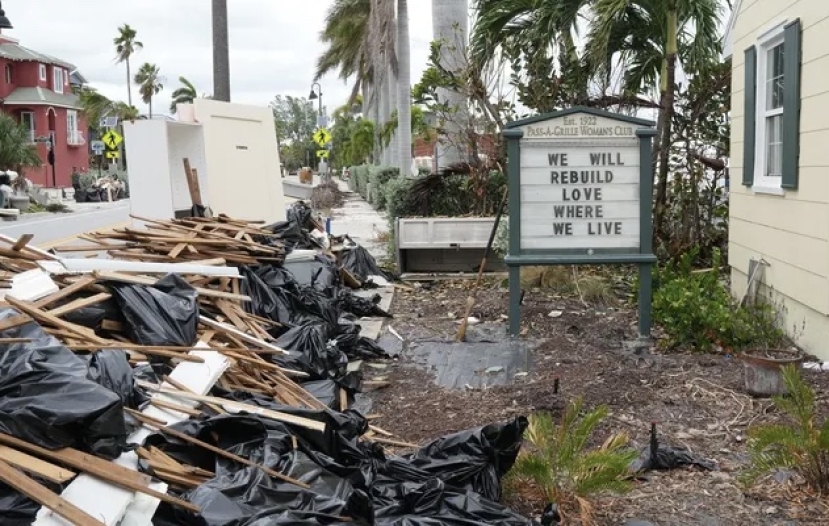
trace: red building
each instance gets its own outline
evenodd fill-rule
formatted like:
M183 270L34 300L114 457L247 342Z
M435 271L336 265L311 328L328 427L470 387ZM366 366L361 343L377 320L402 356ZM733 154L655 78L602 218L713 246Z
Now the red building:
M25 176L34 183L49 187L70 187L73 168L82 171L88 170L89 156L87 142L83 131L88 129L78 96L72 91L85 81L72 64L21 46L18 41L0 33L0 111L12 115L28 127L31 141L36 144L43 163L40 168L24 168ZM44 139L50 136L54 137L54 155L55 163L54 180L51 166L48 162L48 148L45 142L35 141L38 137Z

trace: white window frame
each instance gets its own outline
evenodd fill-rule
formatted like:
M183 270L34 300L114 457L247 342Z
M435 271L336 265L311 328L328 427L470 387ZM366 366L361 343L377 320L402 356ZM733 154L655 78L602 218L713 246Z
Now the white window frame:
M44 64L39 64L39 75L40 81L44 81L43 82L47 81L47 66Z
M4 79L7 84L12 84L14 79L13 78L13 69L12 65L7 63L4 68Z
M785 20L760 33L757 42L756 101L755 124L755 170L752 188L753 192L777 195L785 195L782 186L782 176L770 176L766 174L767 168L767 151L766 147L767 129L766 118L775 115L783 115L784 107L774 110L767 110L766 107L769 94L767 89L768 55L769 51L779 45L784 45L784 33L786 22ZM789 56L783 60L792 60Z
M20 117L21 123L31 123L31 126L29 128L29 137L30 143L35 143L36 135L36 122L35 115L33 111L20 111Z
M64 72L62 68L57 67L53 67L53 89L56 93L63 94L64 92Z
M78 119L78 114L76 110L67 110L66 118L67 126L67 143L71 145L76 145L80 144L79 138Z

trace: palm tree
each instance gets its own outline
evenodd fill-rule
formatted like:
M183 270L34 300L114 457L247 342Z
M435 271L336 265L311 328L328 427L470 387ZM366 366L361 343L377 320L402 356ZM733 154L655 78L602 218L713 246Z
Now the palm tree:
M42 162L35 145L31 144L29 130L10 115L0 112L0 170L15 170L22 176L22 167L39 167Z
M593 0L593 14L587 46L587 55L593 66L600 70L604 68L606 77L610 76L613 56L618 55L618 70L622 72L624 89L629 92L653 91L659 78L660 112L658 122L658 169L654 231L657 236L661 232L667 196L667 186L676 83L676 69L679 64L686 73L703 74L719 60L721 45L718 26L723 9L717 0Z
M339 71L339 78L347 82L353 78L354 82L349 104L353 104L360 92L364 90L371 81L371 72L370 51L368 47L368 28L371 15L371 0L336 0L326 15L325 26L320 35L320 40L329 46L318 59L314 81L318 81L325 75L335 70Z
M397 0L397 29L398 85L397 109L398 121L398 145L400 153L399 160L400 175L405 176L411 174L412 156L412 108L411 85L411 62L409 28L408 11L408 0Z
M537 86L539 93L531 87L529 93L533 108L542 112L554 110L563 99L575 103L581 103L587 99L588 74L575 44L578 20L583 9L589 6L592 0L560 0L556 2L539 2L520 0L477 0L477 15L470 40L470 59L477 70L481 71L504 56L522 67L530 77L543 81ZM549 87L554 80L547 72L554 71L557 65L558 77L566 82L558 82L564 89L558 93Z
M172 102L170 108L170 113L175 113L177 104L191 104L198 96L196 88L189 80L180 75L179 81L182 85L172 93Z
M131 87L132 79L130 68L130 59L133 54L144 47L142 42L136 40L137 36L137 31L128 24L125 24L118 28L119 36L113 39L113 42L116 47L116 63L126 63L126 67L128 94L128 104L132 105Z
M160 76L160 71L157 65L148 63L144 63L134 77L135 83L139 86L139 90L143 102L149 105L149 117L152 118L152 98L159 93L163 89L162 80Z
M432 15L433 39L440 43L440 66L448 71L453 72L463 68L466 56L469 12L468 0L432 0ZM455 113L452 122L446 122L443 127L445 136L443 141L438 140L437 153L437 165L439 169L464 160L458 138L461 131L460 123L465 120L468 110L468 103L465 93L440 87L438 97Z
M230 102L230 76L229 53L228 18L228 13L227 0L212 0L212 23L213 57L214 97L218 100Z

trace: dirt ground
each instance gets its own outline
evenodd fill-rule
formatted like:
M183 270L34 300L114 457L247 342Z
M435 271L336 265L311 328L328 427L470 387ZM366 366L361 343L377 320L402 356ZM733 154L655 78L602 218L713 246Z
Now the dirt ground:
M541 410L559 411L568 400L583 394L587 407L606 404L612 413L598 431L597 444L613 432L626 431L638 447L647 443L651 421L657 424L661 441L691 449L694 453L717 462L718 469L710 473L685 469L648 474L631 492L621 496L601 496L595 500L597 525L622 525L634 519L660 526L761 526L829 524L829 503L805 490L795 476L770 478L747 492L737 479L747 460L746 433L749 425L772 421L778 417L770 401L752 398L744 393L742 367L738 360L726 355L658 354L643 358L628 353L622 343L634 339L637 315L618 300L615 307L587 306L576 297L531 288L525 295L522 317L525 337L543 339L533 353L530 374L517 377L513 385L478 389L445 389L436 385L432 374L414 365L405 352L382 372L391 386L374 392L372 413L382 415L375 423L405 441L420 443L448 433ZM431 282L413 291L397 291L391 326L407 340L427 336L453 338L458 328L454 318L462 316L471 281ZM506 331L507 293L500 282L491 281L483 287L473 313L484 325L500 324ZM518 490L506 488L504 503L529 516L537 517L547 503L536 489L523 483ZM823 404L829 396L829 373L804 373ZM560 378L560 395L553 395L553 381Z

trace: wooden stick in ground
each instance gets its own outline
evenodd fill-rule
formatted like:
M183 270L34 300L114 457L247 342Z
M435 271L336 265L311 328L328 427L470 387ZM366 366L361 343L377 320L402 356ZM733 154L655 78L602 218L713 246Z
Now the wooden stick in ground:
M473 289L467 299L466 309L457 334L456 341L461 342L465 340L466 336L466 332L471 311L475 303L482 276L497 232L508 195L508 189L505 188L503 194L497 213L479 269Z
M203 448L216 454L239 463L252 467L258 468L270 476L306 489L311 488L308 484L278 472L265 466L256 463L226 451L222 449L165 426L158 426L146 419L142 413L128 408L124 408L127 412L146 425L156 428L162 432Z
M76 526L106 526L106 525L72 504L7 463L0 459L0 480L12 488L20 492L39 504L47 508Z

